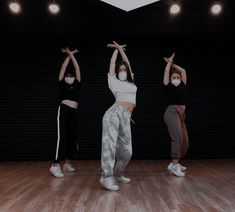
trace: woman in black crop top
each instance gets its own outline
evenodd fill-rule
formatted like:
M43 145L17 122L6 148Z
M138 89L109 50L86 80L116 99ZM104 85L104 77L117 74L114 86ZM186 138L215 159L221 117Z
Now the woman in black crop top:
M72 172L76 169L72 166L71 161L74 157L74 155L78 146L77 141L77 128L78 116L77 111L79 100L79 94L81 78L80 69L78 64L74 56L74 54L78 52L78 50L71 51L67 48L62 50L62 52L67 54L67 57L62 65L59 75L59 88L60 104L58 109L57 122L58 137L57 139L56 152L55 156L54 161L49 171L56 177L63 177L64 175L61 168L59 163L63 155L65 158L65 162L63 166L63 170ZM71 59L75 70L76 71L66 70L66 69L70 61Z
M164 114L164 120L167 126L171 139L171 152L172 162L168 165L167 169L172 173L177 176L183 177L186 173L182 172L186 170L186 167L182 166L179 162L187 152L189 146L187 129L185 123L185 111L187 102L186 93L186 86L187 78L185 70L179 66L173 63L174 54L169 58L163 58L167 63L165 68L163 84L164 84L164 90L166 95L168 99L168 106Z

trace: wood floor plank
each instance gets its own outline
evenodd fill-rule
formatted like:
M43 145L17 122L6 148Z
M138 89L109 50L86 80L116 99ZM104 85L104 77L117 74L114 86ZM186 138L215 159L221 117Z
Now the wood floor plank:
M49 169L51 162L44 161L10 162L0 162L0 212L77 212L165 212L231 212L235 212L235 159L217 160L189 160L184 163L188 168L186 177L181 178L171 175L166 169L168 161L163 160L155 161L151 160L147 161L131 161L128 167L126 174L132 178L132 184L121 184L118 192L105 191L99 183L100 171L100 161L76 161L75 164L78 170L74 173L65 172L65 178L55 178L49 173Z

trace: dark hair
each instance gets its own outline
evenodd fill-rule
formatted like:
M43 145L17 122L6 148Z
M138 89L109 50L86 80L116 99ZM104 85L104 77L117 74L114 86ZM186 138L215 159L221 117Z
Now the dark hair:
M115 69L116 76L119 80L118 73L120 72L119 68L120 70L120 66L125 65L127 73L127 81L131 83L134 83L134 80L132 78L130 69L129 64L124 61L120 60L122 61L118 61L116 64Z
M181 78L181 72L172 66L174 65L172 64L169 76L170 78L174 73L175 75L175 73L180 75Z
M75 72L70 69L68 71L67 69L64 75L64 77L69 76L67 75L71 75L71 77L74 77L75 76Z
M75 73L73 64L70 62L67 66L64 76L68 75L75 76Z

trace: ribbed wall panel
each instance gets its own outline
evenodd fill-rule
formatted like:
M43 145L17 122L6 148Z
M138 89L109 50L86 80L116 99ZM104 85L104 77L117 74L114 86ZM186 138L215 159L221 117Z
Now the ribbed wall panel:
M228 44L225 40L213 45L207 42L186 42L172 47L165 46L161 42L143 41L130 44L127 52L131 62L138 88L137 99L137 106L132 116L136 124L132 126L133 148L133 159L148 159L169 158L170 146L170 141L167 130L162 118L166 107L166 100L162 88L162 80L165 64L162 58L170 55L173 49L176 53L176 63L187 69L188 78L188 92L190 96L186 114L190 141L190 147L187 158L223 158L234 157L235 104L235 87L232 76L234 71L234 53L228 54ZM54 156L56 141L56 119L58 102L57 81L56 81L60 66L64 58L60 51L62 41L57 42L41 41L1 42L0 65L0 160L51 160ZM81 99L79 109L79 125L78 129L80 148L78 159L99 159L101 147L102 117L106 109L113 104L114 99L107 85L107 74L109 62L112 51L100 45L95 44L95 46L82 47L76 57L81 67L82 76ZM73 47L79 47L79 41L71 41Z

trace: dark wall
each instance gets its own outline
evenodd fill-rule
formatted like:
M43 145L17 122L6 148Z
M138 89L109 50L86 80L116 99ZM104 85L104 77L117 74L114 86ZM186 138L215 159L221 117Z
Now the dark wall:
M235 112L234 106L235 100L234 70L235 16L235 8L231 1L222 0L224 12L218 17L212 17L208 10L211 0L191 0L179 1L182 5L182 12L179 16L171 17L168 12L171 0L163 0L128 13L97 0L78 1L74 0L67 1L57 0L61 7L61 13L57 16L51 16L46 9L49 1L21 1L23 12L18 16L11 15L7 8L7 0L0 1L0 152L0 160L50 160L54 157L56 141L56 119L58 102L57 79L60 67L65 57L60 51L61 47L79 48L77 58L81 67L82 77L81 100L79 110L79 126L78 130L80 147L78 159L99 159L101 146L102 117L106 109L113 104L114 99L107 85L107 73L112 50L106 48L106 44L115 40L119 42L128 44L127 50L135 75L138 88L137 101L137 107L133 114L136 125L132 126L133 142L133 158L140 159L170 158L170 141L167 130L162 118L166 105L166 100L162 90L162 80L165 64L163 57L176 52L175 62L187 70L188 78L188 90L190 97L186 113L190 142L190 147L187 158L230 158L235 156L234 150Z
M81 67L82 77L81 100L79 110L79 126L78 130L80 147L78 159L100 159L102 124L102 117L106 109L113 104L114 98L108 89L106 75L112 50L105 48L106 43L112 40L70 40L32 39L11 40L7 39L1 41L0 62L0 160L49 160L53 158L56 144L56 119L58 103L57 78L61 64L65 57L60 51L61 47L68 46L72 48L78 47L80 51L76 56ZM175 62L187 70L188 78L188 91L190 95L189 103L186 114L190 141L190 147L187 158L227 158L235 156L234 149L235 88L233 80L234 62L233 39L203 37L174 37L160 37L150 38L142 37L117 40L123 43L128 42L127 52L133 68L138 89L136 109L132 115L136 125L132 125L133 145L133 159L150 159L169 158L170 145L168 133L162 118L166 105L166 99L162 90L162 80L165 63L162 58L176 51ZM233 53L228 53L230 49Z

